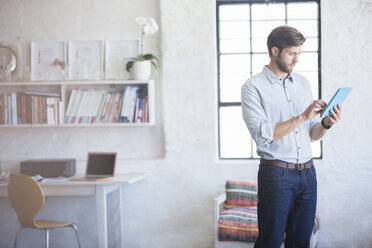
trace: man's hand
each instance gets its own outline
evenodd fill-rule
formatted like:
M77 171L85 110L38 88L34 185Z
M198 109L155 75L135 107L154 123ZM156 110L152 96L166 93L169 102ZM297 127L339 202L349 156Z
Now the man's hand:
M304 121L306 121L313 118L317 115L321 113L324 108L326 107L327 103L320 99L316 101L315 101L311 104L308 107L301 115ZM335 120L334 117L333 120Z
M332 126L338 122L341 118L341 113L342 111L341 106L339 103L338 105L334 107L335 108L330 110L330 111L332 115L330 116L326 116L324 122L327 126Z

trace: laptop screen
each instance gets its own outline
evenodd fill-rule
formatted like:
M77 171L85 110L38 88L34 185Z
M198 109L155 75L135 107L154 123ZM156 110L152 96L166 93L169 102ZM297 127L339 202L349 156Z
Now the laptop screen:
M116 159L117 153L88 153L87 169L86 174L87 175L103 175L114 176L116 161Z

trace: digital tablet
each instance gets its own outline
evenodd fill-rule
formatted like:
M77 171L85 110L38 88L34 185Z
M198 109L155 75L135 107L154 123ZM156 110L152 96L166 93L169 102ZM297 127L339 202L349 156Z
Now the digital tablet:
M351 91L353 89L350 87L344 87L346 88L341 88L337 89L337 90L327 105L323 111L322 110L321 116L325 116L327 115L331 116L332 115L330 111L332 109L337 105L339 104L341 105L345 100Z

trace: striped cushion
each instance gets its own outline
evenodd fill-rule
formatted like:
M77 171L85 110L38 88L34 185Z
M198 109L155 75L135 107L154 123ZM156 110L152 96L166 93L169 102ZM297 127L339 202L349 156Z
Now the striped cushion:
M218 223L218 237L220 241L233 241L254 242L258 235L257 212L257 207L242 207L240 208L233 208L222 211Z
M228 180L226 183L226 200L224 203L224 208L226 209L230 208L243 207L256 206L257 204L257 184L253 182L240 180Z
M257 211L257 207L242 207L238 208L225 209L221 213L218 222L218 237L219 241L234 241L251 242L255 242L258 235ZM314 223L314 234L319 230L319 217L317 214Z

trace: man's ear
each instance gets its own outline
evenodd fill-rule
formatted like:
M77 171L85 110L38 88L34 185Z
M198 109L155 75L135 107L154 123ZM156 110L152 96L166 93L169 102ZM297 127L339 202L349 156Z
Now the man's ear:
M272 55L277 56L278 56L280 51L279 48L274 46L274 47L271 48Z

